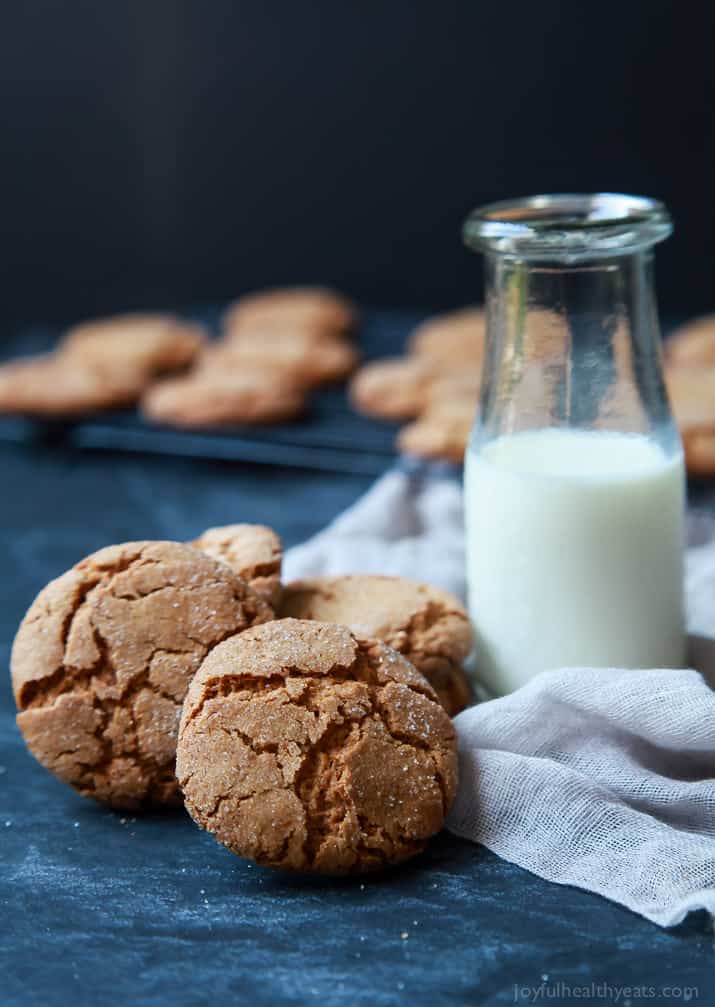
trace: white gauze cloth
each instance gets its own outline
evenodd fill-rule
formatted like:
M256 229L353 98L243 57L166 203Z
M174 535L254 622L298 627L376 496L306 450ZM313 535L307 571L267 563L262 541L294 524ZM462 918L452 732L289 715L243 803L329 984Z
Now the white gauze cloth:
M510 696L477 704L455 718L460 748L460 788L447 825L454 833L487 846L498 855L550 881L573 885L605 896L664 926L675 925L691 910L704 909L715 917L715 695L706 679L715 685L715 526L691 521L691 535L701 542L686 552L686 604L694 670L563 669L545 672ZM284 568L286 579L322 574L377 573L407 576L433 583L465 597L462 493L456 480L394 470L381 478L365 496L312 540L287 552Z

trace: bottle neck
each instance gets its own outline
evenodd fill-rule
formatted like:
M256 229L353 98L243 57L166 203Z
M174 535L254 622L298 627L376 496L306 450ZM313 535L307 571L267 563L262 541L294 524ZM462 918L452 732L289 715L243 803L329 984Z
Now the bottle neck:
M654 287L652 250L648 248L610 258L576 262L531 261L499 254L487 254L486 267L487 340L477 436L485 439L529 429L560 427L645 434L657 440L670 452L678 447L665 392L660 351L660 333Z

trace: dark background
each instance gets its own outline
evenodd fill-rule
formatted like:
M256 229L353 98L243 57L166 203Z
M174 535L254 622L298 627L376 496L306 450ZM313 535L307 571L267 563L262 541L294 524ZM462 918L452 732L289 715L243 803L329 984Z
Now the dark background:
M678 229L659 255L659 294L665 312L685 314L714 307L715 156L713 63L715 5L641 0L592 3L477 0L130 0L121 2L27 0L3 4L0 16L0 193L0 321L55 321L135 306L189 305L228 298L251 287L286 282L329 282L371 304L445 307L475 298L480 288L477 260L460 246L460 223L468 208L485 200L539 191L611 189L659 196L672 208Z

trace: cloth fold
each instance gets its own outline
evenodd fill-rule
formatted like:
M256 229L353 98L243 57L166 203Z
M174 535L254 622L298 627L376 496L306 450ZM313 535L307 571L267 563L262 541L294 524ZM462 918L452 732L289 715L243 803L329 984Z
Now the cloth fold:
M691 910L704 909L715 917L715 691L715 614L715 523L703 515L692 522L692 536L698 543L686 553L686 605L693 669L655 669L633 670L573 668L545 672L511 695L473 706L455 718L460 750L460 787L447 827L548 880L601 894L664 926L675 925ZM465 597L463 502L458 481L429 472L397 470L381 478L361 500L310 541L289 551L284 566L286 579L323 574L376 573L406 576L432 583Z

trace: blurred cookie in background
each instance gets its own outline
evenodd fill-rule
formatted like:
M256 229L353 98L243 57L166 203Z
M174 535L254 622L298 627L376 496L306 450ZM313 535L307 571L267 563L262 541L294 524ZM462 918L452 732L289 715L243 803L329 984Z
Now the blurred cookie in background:
M403 453L423 458L448 461L458 465L462 463L477 407L477 403L467 398L435 402L414 422L402 428L397 437L397 447Z
M140 397L149 381L146 373L136 367L113 361L92 361L69 359L57 354L45 354L32 357L18 358L0 366L0 412L48 418L74 417L107 409L114 409L133 405Z
M304 392L291 381L284 379L280 373L268 368L246 366L241 370L224 371L217 369L199 370L177 378L166 379L151 386L142 399L141 406L145 419L181 428L195 428L247 424L270 424L295 418L302 413L306 405Z
M204 373L214 370L239 372L246 368L258 367L273 371L287 381L308 388L343 380L354 370L359 358L357 349L347 340L336 337L316 337L315 333L277 329L265 334L247 329L213 345L202 354L198 362L199 369Z
M715 368L699 367L675 367L669 364L666 368L666 384L673 414L682 438L688 472L693 475L708 476L715 475Z
M243 523L207 529L190 544L208 555L229 565L242 580L246 581L257 594L262 597L275 609L280 601L282 593L281 574L283 547L281 537L271 528L261 525Z
M467 307L453 312L439 315L426 319L413 330L408 341L408 350L410 354L433 360L438 366L454 369L464 364L473 364L480 365L484 354L486 320L484 310L480 307Z
M435 379L434 369L427 360L406 357L380 359L365 365L354 375L349 387L350 401L358 411L367 415L390 420L413 419L426 407L430 388Z
M185 368L195 359L206 340L205 330L199 325L184 321L171 314L129 314L88 321L70 328L59 346L59 352L64 356L87 363L133 366L151 376Z
M288 287L260 291L243 296L232 303L223 315L223 330L230 336L244 329L266 331L272 328L297 330L301 329L326 334L337 334L346 333L354 327L357 321L357 309L351 301L336 291L322 287Z
M710 314L693 319L677 328L666 343L666 357L669 363L675 366L694 366L703 365L715 367L715 314Z

